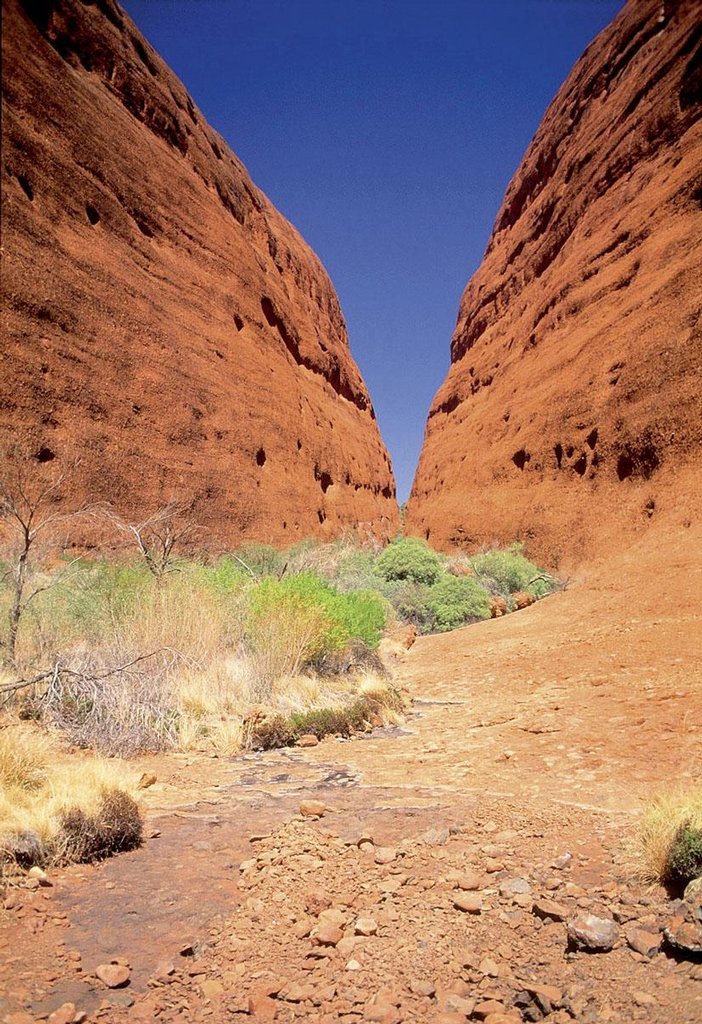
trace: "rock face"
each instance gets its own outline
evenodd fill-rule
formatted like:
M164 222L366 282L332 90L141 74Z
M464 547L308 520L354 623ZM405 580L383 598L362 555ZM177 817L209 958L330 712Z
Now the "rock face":
M642 530L663 508L678 505L681 523L693 513L693 496L700 487L702 360L702 127L699 120L702 79L698 4L693 0L630 0L609 27L590 45L551 104L506 193L483 262L464 293L452 342L450 371L433 404L407 514L408 529L439 546L474 546L493 541L528 540L529 550L552 564L575 562L619 544L624 536Z
M109 500L127 515L139 517L173 498L194 502L196 519L222 544L245 537L288 544L310 533L331 537L350 525L383 537L397 532L398 520L393 476L368 393L349 351L345 325L335 292L317 257L251 181L244 167L204 120L182 85L113 0L7 0L3 5L3 130L2 175L4 312L0 417L4 436L28 446L40 461L81 459L72 479L77 500Z

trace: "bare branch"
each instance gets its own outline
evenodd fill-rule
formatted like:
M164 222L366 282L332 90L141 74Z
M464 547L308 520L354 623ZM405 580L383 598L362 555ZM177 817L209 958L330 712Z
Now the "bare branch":
M129 522L112 509L108 513L108 517L115 527L122 532L131 536L149 571L159 581L169 574L180 571L174 563L174 551L176 547L192 537L200 528L192 521L190 507L183 503L172 501L158 509L151 515L140 522Z
M167 648L160 648L146 654L138 656L128 662L98 673L89 673L69 668L58 661L51 669L42 672L29 679L20 679L8 684L0 684L0 693L7 693L38 684L52 677L63 674L89 681L95 681L107 678L125 671L130 668L163 652Z

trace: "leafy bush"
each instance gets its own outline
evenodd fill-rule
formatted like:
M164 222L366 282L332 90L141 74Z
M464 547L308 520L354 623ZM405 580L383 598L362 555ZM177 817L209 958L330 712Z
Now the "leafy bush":
M385 581L402 580L409 580L417 583L430 585L437 582L442 572L442 562L440 556L423 541L416 538L402 538L387 546L378 557L376 563L376 572Z
M311 651L299 664L304 663L321 650L333 650L341 648L352 639L360 639L371 649L377 648L385 622L385 611L382 599L376 592L368 590L339 593L329 584L310 571L278 580L265 580L251 593L251 610L254 622L264 613L269 613L279 607L300 613L314 609L326 620L326 627L318 642L318 650Z
M494 590L506 597L518 591L529 591L537 597L545 596L554 589L556 581L541 570L522 554L523 544L515 543L505 550L493 550L471 557L470 562L475 572L492 592Z
M434 622L434 616L431 608L430 597L430 587L410 580L401 580L386 586L385 591L397 615L401 621L415 626L418 632L424 634L432 632Z
M488 593L475 578L447 576L432 586L429 592L429 602L433 620L433 628L439 632L449 631L470 622L490 618L490 601Z
M674 837L667 854L663 878L664 884L674 891L681 891L692 880L702 875L702 829L693 827L689 821L679 827Z

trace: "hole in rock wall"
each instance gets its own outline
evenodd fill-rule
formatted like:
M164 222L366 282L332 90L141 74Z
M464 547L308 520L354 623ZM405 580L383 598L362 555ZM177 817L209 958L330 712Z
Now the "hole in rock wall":
M267 458L265 450L263 448L259 448L256 454L256 462L259 467L262 467L266 462Z
M244 320L240 315L236 314L234 316L234 322L236 327L238 331L242 330L244 326Z
M631 458L628 454L623 453L618 457L617 464L617 475L619 480L622 481L630 477L633 472L633 462Z
M554 453L558 469L560 469L562 465L563 451L563 447L559 441L554 447Z
M587 457L583 452L578 458L573 465L574 470L579 476L583 476L585 474L587 467Z
M598 429L594 428L588 435L586 439L586 442L590 448L594 450L597 443L598 437Z
M46 446L42 446L37 453L36 457L38 462L42 463L46 463L54 460L56 456L54 452L50 448Z
M31 185L25 175L19 174L17 177L18 182L27 197L31 201L33 201L34 193Z
M527 462L529 462L531 458L530 454L524 449L520 449L512 455L512 460L516 467L521 471L523 470Z
M142 217L135 215L134 219L136 224L140 231L143 235L149 238L154 238L154 232Z
M272 301L267 297L265 296L261 298L261 305L262 311L270 327L271 326L276 326L278 321Z
M101 218L99 213L95 207L90 204L86 204L85 208L87 217L91 225L95 226L99 222Z
M660 459L654 445L650 442L645 442L634 448L630 448L619 455L617 462L617 476L620 481L636 476L646 480L650 478L660 465Z

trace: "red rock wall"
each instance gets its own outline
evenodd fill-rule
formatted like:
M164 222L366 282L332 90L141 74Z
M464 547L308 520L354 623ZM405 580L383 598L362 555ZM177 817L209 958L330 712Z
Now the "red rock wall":
M615 21L590 45L551 104L506 193L483 262L464 293L451 348L451 369L433 404L407 514L408 529L445 548L526 539L530 550L551 564L577 563L643 529L661 510L678 504L681 522L698 513L702 443L702 170L700 8L696 1L630 0Z
M0 409L3 440L28 445L39 459L82 460L72 478L76 500L110 500L127 515L137 516L174 497L192 502L211 544L254 538L284 544L312 534L333 536L350 527L381 536L393 535L398 525L394 480L366 387L351 356L343 317L333 287L313 251L252 183L244 167L202 117L182 85L113 0L7 0L3 5L3 146L2 150L3 320Z

